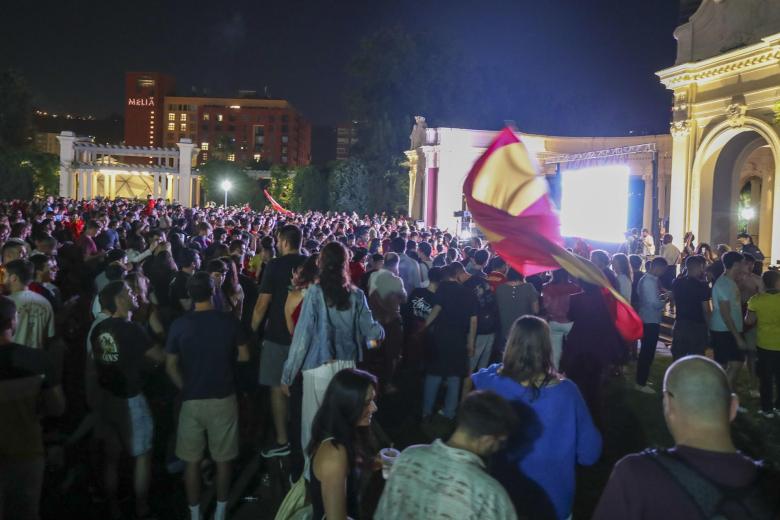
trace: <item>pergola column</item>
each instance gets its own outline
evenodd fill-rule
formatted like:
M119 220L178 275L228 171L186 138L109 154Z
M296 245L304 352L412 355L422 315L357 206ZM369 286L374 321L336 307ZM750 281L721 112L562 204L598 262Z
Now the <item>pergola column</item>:
M74 145L76 138L74 133L70 131L62 131L57 137L60 144L60 166L59 195L62 197L73 197L75 185L73 177L72 166L75 156L75 149Z
M103 173L103 194L104 198L109 199L111 198L110 191L110 178L109 174L105 173Z
M185 206L193 206L192 187L192 173L193 155L199 151L189 138L182 138L177 144L179 151L179 188L180 202Z
M152 198L155 199L159 198L160 188L160 183L159 174L155 172L152 173L153 181Z

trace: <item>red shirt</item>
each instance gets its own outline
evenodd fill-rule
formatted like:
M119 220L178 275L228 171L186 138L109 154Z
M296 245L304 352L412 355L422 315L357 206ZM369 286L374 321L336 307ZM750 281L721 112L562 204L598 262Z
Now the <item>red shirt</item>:
M349 267L350 274L353 284L359 284L362 278L365 273L365 268L362 262L350 262Z

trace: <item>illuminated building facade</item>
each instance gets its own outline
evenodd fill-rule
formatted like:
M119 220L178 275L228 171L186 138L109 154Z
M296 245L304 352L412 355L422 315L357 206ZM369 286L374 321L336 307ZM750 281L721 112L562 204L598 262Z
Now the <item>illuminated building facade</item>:
M158 147L163 145L163 133L161 117L164 97L174 93L175 82L172 77L157 72L127 72L125 78L125 144L131 146L147 146Z
M339 124L336 129L336 160L344 160L350 157L351 149L358 141L358 121L350 121Z
M661 135L606 137L567 137L538 135L519 132L518 136L539 165L540 170L555 184L555 176L566 170L623 164L628 167L641 213L636 225L649 229L654 228L654 214L656 230L664 228L668 215L668 203L670 195L671 157L672 138L669 134ZM411 135L411 148L406 154L410 177L409 216L444 229L457 230L461 220L454 214L467 209L462 193L463 182L474 163L484 152L497 133L493 131L451 128L426 128L423 118L418 117L418 123ZM652 189L654 175L656 179L656 190ZM654 193L658 202L654 205Z
M677 55L675 65L657 73L661 81L673 94L671 133L673 140L670 211L670 231L677 237L690 229L702 242L734 244L736 233L746 230L773 265L780 259L780 211L775 210L775 196L780 188L780 136L777 129L780 109L780 3L760 0L721 1L703 0L687 21L676 29Z
M200 163L210 159L219 159L244 163L261 162L294 167L311 164L311 125L285 100L246 97L230 98L190 97L168 96L165 100L164 119L165 123L164 144L171 147L182 138L190 138L202 149L198 158Z
M173 147L183 139L189 139L202 149L196 161L203 162L211 158L247 163L260 162L290 166L309 165L311 158L311 126L287 100L259 98L252 92L242 92L242 96L234 98L174 96L174 79L161 73L131 72L126 74L125 124L125 145L137 146Z

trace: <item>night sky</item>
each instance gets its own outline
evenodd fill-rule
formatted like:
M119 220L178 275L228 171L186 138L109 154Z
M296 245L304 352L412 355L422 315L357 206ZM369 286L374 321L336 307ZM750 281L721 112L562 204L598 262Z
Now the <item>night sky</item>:
M668 132L670 97L653 73L674 63L675 43L672 33L678 22L678 0L393 0L311 0L203 2L170 0L41 2L9 1L0 16L0 68L13 67L26 77L34 94L35 105L45 110L100 115L123 112L124 72L131 70L163 71L176 77L179 95L206 88L210 95L231 95L241 88L261 91L268 85L272 96L289 99L313 124L332 125L346 117L344 94L347 84L346 65L361 38L382 27L402 27L411 32L421 32L506 72L505 80L514 86L506 119L515 120L522 131L568 135ZM457 71L461 82L470 81L469 69Z

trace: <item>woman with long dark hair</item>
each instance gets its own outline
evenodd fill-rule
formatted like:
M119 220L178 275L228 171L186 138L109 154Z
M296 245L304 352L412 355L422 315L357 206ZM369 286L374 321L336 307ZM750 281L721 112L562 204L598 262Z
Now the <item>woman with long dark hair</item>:
M575 488L575 469L577 464L590 465L597 461L601 453L602 439L575 384L559 376L552 364L550 330L544 319L527 315L517 319L511 328L501 364L495 364L473 375L472 380L477 390L492 390L512 403L521 419L522 428L509 438L506 449L499 453L492 473L504 486L511 496L520 498L514 502L519 517L565 519L571 515Z
M358 478L360 465L371 458L364 441L372 416L378 410L375 403L377 380L372 374L353 368L338 371L330 382L311 426L311 439L306 449L306 454L312 460L311 471L310 492L313 509L312 518L334 520L357 519L359 515Z
M303 448L307 447L312 421L333 376L342 369L355 367L357 362L362 360L363 349L375 345L384 338L384 329L373 317L363 292L351 284L347 268L348 256L346 248L340 242L331 242L323 248L318 258L319 278L317 283L310 285L303 299L299 320L296 326L281 380L283 391L289 394L288 386L293 382L299 371L303 371L303 398L301 435Z
M225 310L231 312L240 320L242 316L244 297L244 293L239 281L239 275L237 266L230 256L220 258L224 265L226 270L223 283L221 289L226 306Z

